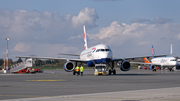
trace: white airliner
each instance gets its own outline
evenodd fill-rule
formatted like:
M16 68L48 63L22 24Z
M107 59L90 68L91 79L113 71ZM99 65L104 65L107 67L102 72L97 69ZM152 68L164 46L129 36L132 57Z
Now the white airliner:
M151 70L156 71L156 68L154 67L160 67L162 69L166 68L167 66L170 71L174 71L173 68L174 67L176 67L178 69L180 66L179 66L176 58L174 57L156 57L158 58L153 58L152 57L151 62L146 58L144 58L144 62L146 63L138 63L141 64L146 64L150 65L150 69L153 69ZM152 54L154 57L155 52L154 51L153 45L152 47ZM172 54L172 44L171 46L171 50L170 54Z
M59 58L47 57L38 57L22 56L16 56L14 57L21 58L32 58L49 59L54 59L63 60L67 60L67 61L64 65L64 70L68 72L70 72L74 70L77 65L77 63L86 63L88 67L89 66L95 66L95 64L107 64L112 69L109 69L109 74L113 73L114 75L116 74L116 70L114 68L114 62L123 61L119 64L120 66L120 70L125 71L129 71L131 69L131 65L129 61L125 60L127 59L131 59L140 58L146 57L144 56L140 57L124 58L120 58L116 59L113 58L113 53L109 46L108 46L104 44L99 44L95 46L88 48L87 46L87 42L86 35L85 26L83 26L84 32L84 49L81 53L80 55L68 54L64 54L62 55L67 55L80 56L80 58L78 59ZM158 55L154 57L164 56L166 55ZM151 56L146 56L147 57L153 57Z

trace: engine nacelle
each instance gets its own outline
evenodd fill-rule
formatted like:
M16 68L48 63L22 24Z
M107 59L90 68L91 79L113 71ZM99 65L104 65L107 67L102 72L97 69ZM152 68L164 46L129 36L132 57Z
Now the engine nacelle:
M120 65L120 69L123 71L129 71L131 69L131 65L129 61L123 60L125 61L122 61Z
M178 64L176 67L176 69L180 69L180 65Z
M72 72L75 68L75 66L73 62L69 61L67 61L64 65L64 70L68 72Z
M151 64L150 69L154 71L156 69L154 65L152 65Z

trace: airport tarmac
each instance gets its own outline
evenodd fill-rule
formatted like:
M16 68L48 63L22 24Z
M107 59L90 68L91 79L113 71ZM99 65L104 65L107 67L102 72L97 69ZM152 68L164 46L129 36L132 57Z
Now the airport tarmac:
M170 72L167 70L158 70L157 72L153 72L150 70L137 70L133 69L127 72L124 72L117 69L117 75L103 76L94 76L93 74L94 70L84 70L84 76L76 76L72 75L72 72L66 72L63 70L44 70L44 73L28 74L4 74L0 71L0 100L11 101L24 101L22 100L31 101L57 101L61 100L70 101L92 101L96 100L101 101L165 101L163 100L170 101L180 101L180 71Z

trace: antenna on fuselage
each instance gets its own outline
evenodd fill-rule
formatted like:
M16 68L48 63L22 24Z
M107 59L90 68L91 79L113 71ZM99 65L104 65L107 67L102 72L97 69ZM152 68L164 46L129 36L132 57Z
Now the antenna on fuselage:
M87 41L86 34L85 25L83 26L84 32L84 50L88 49L87 48Z

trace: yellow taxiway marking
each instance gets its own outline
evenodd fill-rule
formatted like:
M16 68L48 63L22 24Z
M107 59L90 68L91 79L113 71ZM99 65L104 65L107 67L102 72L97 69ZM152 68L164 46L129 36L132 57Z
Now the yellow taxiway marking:
M65 81L67 80L59 79L57 80L25 80L28 81Z

